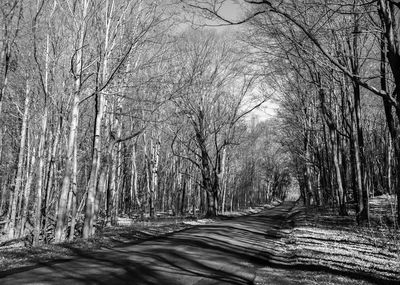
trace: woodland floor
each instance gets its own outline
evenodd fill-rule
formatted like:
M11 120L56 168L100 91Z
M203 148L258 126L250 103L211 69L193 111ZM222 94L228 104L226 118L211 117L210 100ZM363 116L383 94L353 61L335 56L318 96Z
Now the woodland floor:
M213 220L154 222L140 223L107 229L90 241L76 241L72 243L45 246L38 248L0 248L0 284L204 284L400 284L400 250L399 233L384 225L382 220L390 218L380 210L389 199L379 198L371 202L373 227L357 228L353 218L336 216L328 209L305 210L302 206L293 202L285 202L275 207L260 208L254 214L235 217L223 217Z

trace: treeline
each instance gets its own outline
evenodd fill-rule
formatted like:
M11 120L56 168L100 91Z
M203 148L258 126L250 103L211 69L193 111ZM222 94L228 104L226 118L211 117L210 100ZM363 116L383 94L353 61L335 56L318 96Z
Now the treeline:
M399 137L400 61L398 16L400 11L398 1L355 1L282 1L279 5L273 1L262 1L257 5L250 6L249 31L246 38L253 46L257 60L264 62L272 85L280 94L281 104L280 113L283 145L291 154L293 164L292 168L298 180L305 205L333 206L342 215L349 215L354 207L358 224L369 224L369 199L376 195L397 194L397 206L400 199L400 141ZM400 224L400 207L397 207L397 219L394 212L391 219ZM355 206L349 207L352 202Z
M400 82L399 1L392 0L306 1L240 1L242 12L241 18L228 16L223 10L224 5L229 5L228 1L201 1L181 0L195 11L201 11L220 23L233 25L244 23L245 41L250 44L254 61L263 66L265 78L281 97L281 116L282 144L291 154L292 170L299 183L305 205L333 205L341 215L349 215L348 203L354 203L357 221L361 224L369 224L369 199L376 194L397 194L397 205L400 205ZM400 206L397 210L397 227L400 223Z
M290 175L259 155L273 147L266 143L268 124L249 125L245 119L250 112L266 101L266 96L255 88L261 80L243 60L239 42L215 32L183 29L177 7L166 1L128 0L3 0L0 5L0 187L1 192L0 209L4 233L8 239L32 236L35 243L71 240L76 236L91 237L98 227L116 224L119 216L124 215L155 218L158 212L174 214L205 214L209 216L266 202L274 197L283 197L290 184Z

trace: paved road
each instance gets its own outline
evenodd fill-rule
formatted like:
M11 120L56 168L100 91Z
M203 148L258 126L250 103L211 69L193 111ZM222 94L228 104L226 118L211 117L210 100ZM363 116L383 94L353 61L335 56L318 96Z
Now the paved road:
M304 275L298 274L305 270L293 268L290 263L291 252L286 250L285 232L288 232L293 225L293 220L299 212L293 211L294 202L286 202L274 208L265 210L257 215L229 219L203 226L199 226L163 237L125 245L121 247L101 250L88 254L82 253L71 259L38 266L0 275L0 284L186 284L299 284ZM302 280L303 284L310 284L307 280ZM311 276L315 276L315 272L310 271Z

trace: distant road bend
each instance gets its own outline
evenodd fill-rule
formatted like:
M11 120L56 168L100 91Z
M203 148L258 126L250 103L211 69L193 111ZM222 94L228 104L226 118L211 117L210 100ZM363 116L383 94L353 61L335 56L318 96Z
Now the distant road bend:
M0 273L0 284L183 284L187 285L194 284L325 284L361 284L375 284L365 279L352 279L357 277L350 274L344 276L339 272L317 265L300 265L295 261L295 254L290 248L290 240L288 236L296 223L302 220L302 209L293 202L285 202L279 206L264 210L259 214L223 220L211 224L199 226L165 236L125 245L117 248L104 249L89 253L82 253L77 256L64 261L58 261L12 271ZM380 283L378 279L374 283Z

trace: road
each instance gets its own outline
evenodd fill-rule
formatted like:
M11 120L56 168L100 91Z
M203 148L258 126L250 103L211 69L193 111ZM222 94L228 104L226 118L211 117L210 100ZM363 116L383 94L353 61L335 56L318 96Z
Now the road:
M76 256L67 260L57 261L15 271L0 274L0 284L183 284L188 285L199 284L312 284L310 280L323 284L325 279L330 281L326 284L349 283L349 277L342 277L332 272L321 271L317 268L297 268L295 264L291 264L292 251L287 250L287 234L293 226L295 219L299 219L300 211L294 211L295 202L286 202L272 209L266 209L259 214L223 220L211 224L198 226L169 235L140 242L135 242L111 249L104 249L89 253L80 253ZM360 280L353 280L352 284L370 284Z

